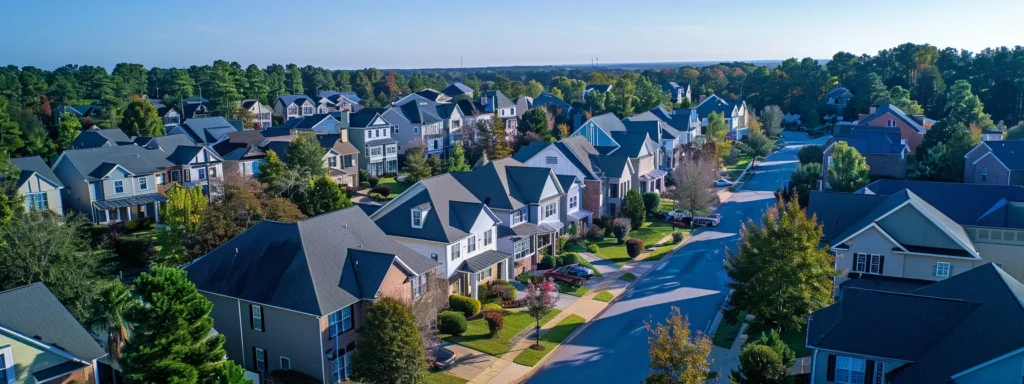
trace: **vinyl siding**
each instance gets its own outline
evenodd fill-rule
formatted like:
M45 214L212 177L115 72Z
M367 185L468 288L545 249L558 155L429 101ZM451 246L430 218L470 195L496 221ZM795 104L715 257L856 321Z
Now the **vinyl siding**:
M0 330L0 349L10 347L13 358L16 380L17 383L35 383L36 381L32 376L33 373L67 362L69 359L31 343L25 341L19 337ZM88 382L94 382L94 377L89 374Z
M45 192L47 197L47 207L51 210L59 214L63 214L63 208L61 200L61 190L49 182L40 177L36 174L35 174L27 180L17 191L22 196L31 193ZM27 198L25 203L28 204Z
M879 225L884 229L895 239L902 244L935 247L951 249L963 249L960 245L941 229L914 207L908 204L879 221Z

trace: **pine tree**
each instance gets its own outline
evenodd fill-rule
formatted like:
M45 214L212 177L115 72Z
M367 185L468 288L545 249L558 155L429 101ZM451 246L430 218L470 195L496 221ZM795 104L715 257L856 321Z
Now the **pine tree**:
M354 379L360 382L372 384L412 384L422 382L426 373L425 352L414 316L406 305L389 297L383 297L375 302L366 313L362 328L358 332L357 348L353 358Z
M65 150L70 149L72 144L82 130L81 122L75 116L69 113L64 113L57 128L58 132L58 138L57 142L58 150Z
M505 121L496 112L492 117L491 124L491 128L493 136L493 145L490 158L493 160L509 157L511 156L512 152L508 142L508 136Z
M622 208L623 216L630 220L632 228L637 229L641 229L646 219L646 210L642 196L637 189L629 189L626 194Z
M18 110L17 106L10 102L4 97L0 97L0 150L6 154L10 154L26 145L22 138L22 133L18 124L13 121L10 112Z
M424 155L424 149L421 147L413 147L406 150L405 156L406 156L403 168L409 175L410 181L414 182L431 177L432 175L432 169L427 163L427 161Z
M120 124L121 129L129 136L150 136L148 137L162 136L165 134L163 124L154 105L147 100L136 98L131 101L123 112Z
M456 142L453 147L446 164L448 172L454 172L469 171L470 169L465 160L465 151L461 143L462 142Z

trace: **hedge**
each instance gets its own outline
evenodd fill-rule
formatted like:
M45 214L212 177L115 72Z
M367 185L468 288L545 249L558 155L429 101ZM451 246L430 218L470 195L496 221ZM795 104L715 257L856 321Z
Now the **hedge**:
M376 193L385 196L389 196L391 193L391 189L389 186L385 185L377 185L370 190L369 193Z
M482 307L482 312L502 311L503 307L499 304L493 303L487 303L489 304L484 304Z
M444 334L457 335L462 335L468 328L468 323L465 316L461 313L456 311L444 311L439 313L437 323L438 321L438 331Z
M489 331L492 338L497 336L499 331L501 331L504 325L504 315L500 312L495 312L487 312L484 316L487 322Z
M467 318L471 317L479 313L481 306L480 301L471 297L459 295L451 295L449 298L449 306L451 310L461 312Z

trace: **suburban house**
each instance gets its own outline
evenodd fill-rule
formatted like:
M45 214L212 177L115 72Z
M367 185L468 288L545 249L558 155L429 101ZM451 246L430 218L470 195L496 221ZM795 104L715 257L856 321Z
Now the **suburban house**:
M359 188L358 170L359 152L353 144L348 141L348 130L343 130L338 134L315 133L314 136L325 151L323 158L323 164L327 171L329 177L343 186ZM292 133L294 134L268 137L261 147L262 151L274 151L281 161L287 165L289 161L287 147L301 134L311 134L309 133Z
M545 92L535 98L533 98L528 107L529 109L538 108L545 108L555 116L558 117L568 118L572 113L573 108L565 101L549 93Z
M274 108L274 115L279 116L285 121L321 113L329 113L326 109L319 111L318 106L312 99L304 95L286 95L280 97L275 101Z
M433 101L437 103L446 103L451 102L452 98L440 91L430 88L426 88L419 91L412 93L428 100Z
M900 131L896 128L861 126L848 126L852 129L831 139L824 150L822 173L823 189L828 189L828 171L833 165L832 154L835 148L835 144L840 141L846 142L849 146L857 150L865 160L869 168L869 178L891 178L902 179L907 177L907 157L910 151L907 145L900 137Z
M293 118L274 128L275 130L280 131L286 130L311 131L318 133L333 134L339 134L341 130L339 121L330 114L323 113L308 116Z
M851 91L842 85L838 85L827 91L825 98L825 103L835 114L839 120L842 120L844 115L845 109L850 100L852 99L853 95Z
M395 103L395 106L389 108L381 115L385 120L393 124L391 136L398 141L398 152L403 155L408 148L422 145L427 155L447 156L447 151L453 144L451 135L460 133L463 124L463 114L456 104L444 104L435 102L419 95L413 94Z
M983 141L965 155L964 183L999 185L1024 185L1024 141L999 141Z
M88 118L92 118L94 119L99 117L104 108L102 105L69 105L59 104L52 112L57 116L61 116L64 114L71 114L80 120Z
M181 116L174 107L167 106L160 102L154 102L154 105L157 109L157 114L161 119L166 131L172 128L176 125L182 122Z
M223 166L226 172L233 172L237 170L241 175L254 177L258 176L260 168L265 161L266 153L262 148L267 139L259 130L247 130L228 133L222 140L212 147L219 154L224 161Z
M1024 251L1024 188L1017 186L1000 186L897 180L879 180L853 194L812 191L807 215L815 215L824 228L823 242L827 244L836 257L835 266L842 274L835 278L837 296L850 287L908 292L930 282L943 280L990 262L995 263L1015 278L1024 278L1024 261L1019 257Z
M241 107L254 116L254 128L258 130L272 127L273 123L272 119L273 109L257 100L251 99L247 99L240 102Z
M200 292L214 304L211 314L216 331L226 337L224 347L229 358L268 382L270 373L276 370L293 370L326 383L344 382L352 375L352 355L356 348L356 333L363 323L367 309L377 298L390 297L412 304L424 295L438 265L388 237L358 208L352 207L292 223L264 221L182 268Z
M662 84L662 92L669 93L671 102L679 105L684 100L688 101L691 100L691 88L689 83L679 83L670 81Z
M472 88L460 82L454 82L440 92L453 99L460 96L466 96L470 98L474 97L474 92Z
M181 102L181 106L182 110L181 117L182 122L189 120L189 119L210 117L212 112L211 113L210 101L206 99L197 97L183 99Z
M894 105L889 104L881 107L871 107L868 114L861 114L855 124L863 126L899 128L900 136L905 141L909 148L911 154L915 153L916 148L921 142L928 128L935 122L921 115L909 116L903 111Z
M486 114L489 120L495 113L504 120L506 132L510 141L518 136L518 120L516 112L516 105L506 96L498 90L484 92L481 96L477 107L482 113Z
M345 112L338 113L342 126L347 128L349 140L359 152L358 163L362 169L367 170L371 176L379 176L387 174L395 174L399 171L398 154L398 141L392 137L393 130L397 128L381 116L385 109L365 108L353 113Z
M533 103L533 98L529 96L524 95L515 100L517 118L522 119L523 115L530 109Z
M82 131L73 141L70 149L82 149L91 148L110 147L128 144L132 144L134 142L119 128L101 129L93 128Z
M585 149L575 147L592 147L583 137L570 137L554 143L532 142L521 148L512 158L527 166L550 168L555 174L565 192L561 211L562 222L570 226L575 225L580 232L590 225L596 212L599 218L603 199L602 180L593 169L590 160L590 156Z
M340 112L344 111L355 112L359 111L361 99L353 92L320 91L316 97L326 99L330 106L327 112Z
M10 159L11 163L21 171L15 187L16 192L23 197L27 211L39 211L48 210L63 215L63 208L61 198L61 190L65 187L39 155Z
M664 188L664 178L668 173L660 168L662 157L659 144L661 128L660 121L620 121L612 112L592 117L581 125L572 135L585 137L596 149L601 154L609 156L612 158L599 160L599 164L611 166L606 171L621 175L628 180L629 187L621 192L633 188L643 193L651 191L659 191ZM629 175L620 174L619 158L626 158L629 163ZM615 190L615 201L625 196ZM621 204L613 203L613 198L609 195L609 202L621 208ZM609 214L617 211L612 209Z
M582 99L586 100L587 95L592 92L596 92L605 93L609 92L614 86L611 84L588 84L585 88L582 95Z
M703 127L707 127L709 114L717 112L722 114L725 120L728 130L728 137L734 140L742 140L745 136L748 128L747 115L747 107L745 101L741 100L725 99L713 94L701 100L695 109L697 114L701 121Z
M896 292L858 288L845 291L841 300L810 315L806 343L812 351L810 383L862 383L869 384L892 383L1015 383L1021 381L1021 368L1024 364L1024 335L1019 328L1024 319L1024 286L994 263L986 263L973 269L909 292Z
M982 141L999 141L1003 139L1003 131L999 129L991 129L982 131Z
M659 168L661 158L657 142L651 139L647 133L634 131L612 132L612 136L620 146L610 155L614 156L623 156L628 157L633 169L631 186L641 193L652 192L659 192L664 189L664 180L668 172ZM640 122L651 124L660 124L656 122Z
M495 279L508 280L514 279L516 267L523 268L531 265L525 258L533 253L528 250L515 254L499 251L497 242L499 218L485 204L449 173L421 180L393 199L371 215L376 225L393 240L419 253L420 258L441 264L437 274L448 281L449 293L479 297L479 284ZM521 242L529 247L529 240Z
M217 116L213 117L197 118L190 119L174 128L166 134L169 135L185 135L195 143L200 145L209 144L214 144L220 140L227 134L231 132L241 131L242 129L233 125L223 117Z
M91 335L60 302L42 282L0 292L0 337L0 383L69 383L100 384L100 379L97 361L107 354Z
M692 109L676 110L670 112L659 106L647 111L624 119L623 123L631 122L656 121L661 122L660 127L661 132L660 139L661 160L659 162L659 169L671 172L675 167L678 161L675 150L678 146L690 144L701 134L701 124L697 116L696 111Z

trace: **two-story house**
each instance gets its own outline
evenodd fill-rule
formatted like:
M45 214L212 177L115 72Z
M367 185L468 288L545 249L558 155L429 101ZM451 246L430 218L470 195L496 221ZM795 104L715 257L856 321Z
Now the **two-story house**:
M49 166L38 156L9 159L11 163L20 170L18 179L15 185L15 190L23 199L28 211L39 211L48 210L63 215L63 208L61 200L61 190L65 187L53 173Z
M911 154L916 153L916 148L923 140L924 135L935 121L921 115L909 116L899 108L890 104L879 107L870 107L869 114L861 114L858 119L854 124L862 126L897 128L900 132L901 139L905 140Z
M273 109L257 100L251 99L241 100L240 104L242 108L254 116L254 128L258 130L272 127L273 123L272 119Z
M460 82L454 82L440 92L453 99L460 96L464 96L470 98L474 97L474 92L472 88Z
M518 135L518 122L516 104L500 91L496 90L484 92L480 97L479 104L485 114L491 114L488 118L496 114L504 120L505 124L505 130L510 141L515 139Z
M82 131L73 141L70 149L80 149L108 147L130 144L134 142L119 128L101 129L95 128Z
M193 142L200 145L209 144L214 144L223 138L227 133L241 131L241 127L236 127L223 117L215 116L216 117L194 118L190 119L183 123L174 127L167 135L185 135L190 138Z
M806 345L812 350L809 382L817 384L832 383L896 384L913 383L1015 383L1021 380L1024 363L1024 334L1018 330L1024 319L1024 285L992 262L906 293L869 289L848 289L838 302L811 314L807 328Z
M381 116L393 125L391 137L398 140L399 154L404 154L407 149L416 146L423 146L426 154L443 155L447 136L445 119L439 115L439 104L414 94L405 98L403 103L388 108Z
M228 133L225 138L212 147L224 161L223 166L226 172L237 172L241 175L254 177L258 176L260 167L265 163L266 153L262 148L263 144L267 142L267 138L259 130L247 130L236 132Z
M650 138L648 134L641 132L628 131L624 132L613 132L612 136L620 146L610 155L614 156L623 156L628 158L633 168L631 185L641 193L652 192L659 192L665 188L664 179L669 173L659 168L661 157L658 150L658 144Z
M100 384L98 360L108 355L91 335L60 302L44 284L39 282L0 292L0 362L0 383L67 383Z
M680 83L668 81L662 84L662 92L669 93L671 102L679 105L683 100L690 101L692 96L690 84L685 82Z
M835 279L837 294L850 287L892 290L903 292L929 282L943 280L989 262L994 262L1015 278L1024 278L1024 261L1019 256L1024 250L1024 188L1017 186L1001 186L897 180L880 180L866 186L860 193L849 194L812 191L807 215L816 215L824 230L823 242L829 245L836 257L835 266L842 274Z
M52 168L54 173L65 187L62 191L62 205L67 209L74 209L84 214L95 223L105 223L145 217L153 217L159 220L160 203L166 201L166 197L161 194L158 188L169 181L164 171L173 165L167 158L169 154L160 150L152 150L134 145L123 146L73 150L64 151L54 162Z
M613 114L607 113L593 117L582 124L571 136L583 136L603 155L612 157L598 162L612 166L607 171L619 174L618 158L628 158L630 174L622 176L628 179L630 188L636 189L642 193L664 189L664 178L669 173L661 169L660 164L663 159L659 143L662 130L659 121L621 121ZM609 196L609 203L613 203L612 199L619 199L625 196L612 190L616 197Z
M182 121L180 113L172 106L168 106L160 102L155 102L153 106L157 108L157 114L161 119L166 131L172 129L176 125L181 123Z
M392 239L419 253L423 259L441 263L438 275L448 280L449 294L460 294L479 298L479 285L493 279L510 280L515 276L514 267L517 261L524 260L530 253L523 251L516 255L498 250L497 239L500 220L491 209L472 193L451 174L444 174L421 180L393 199L371 215L376 225Z
M573 109L570 104L559 98L547 92L543 92L537 97L532 99L528 107L529 109L538 108L544 108L553 114L553 116L567 118L572 115Z
M330 105L327 112L340 112L344 111L355 112L359 112L361 99L353 92L323 91L319 91L317 98L321 98L326 99L326 103Z
M227 339L224 345L228 358L267 381L271 372L278 370L293 370L325 383L342 383L353 374L352 355L358 347L356 334L365 320L367 310L378 298L391 297L414 305L426 292L438 263L425 258L387 236L356 206L292 223L264 221L182 268L200 292L213 303L211 315L215 329Z
M344 129L338 134L312 133L324 151L323 162L329 176L341 185L356 188L359 184L358 173L359 152L353 144L348 141L348 131ZM288 146L300 135L311 133L300 133L294 130L292 134L268 137L260 148L263 152L273 151L283 163L288 164Z
M318 106L312 99L304 95L285 95L280 97L275 101L274 108L274 115L279 116L285 121L321 113L329 113L326 109L319 111Z
M325 113L321 114L316 114L308 116L293 118L274 128L275 130L282 131L286 130L311 131L316 133L333 134L339 134L341 130L340 123L337 119L330 114Z
M213 109L210 101L204 98L196 97L182 99L179 104L182 110L181 115L181 122L184 122L190 119L203 118L210 117Z
M829 140L824 149L822 173L823 189L829 189L828 176L828 170L833 166L832 157L837 142L844 142L859 152L869 167L869 178L891 178L902 179L907 177L907 158L909 154L909 146L900 138L900 131L896 128L861 126L852 125L850 130L846 130Z
M734 140L741 140L746 136L748 128L747 113L747 107L745 101L741 100L725 99L716 95L712 94L701 100L695 109L703 127L708 127L708 118L711 113L721 113L725 120L728 130L728 137Z
M659 164L659 169L671 172L679 160L675 148L691 143L701 134L701 124L694 109L668 111L659 106L650 110L624 119L622 123L644 121L660 121L660 136L659 140L661 157Z
M833 112L839 120L843 120L846 107L849 102L853 97L853 93L847 88L841 85L837 85L827 92L825 98L825 103Z
M1024 141L1017 140L1013 141L983 141L965 155L964 183L999 185L1024 185Z
M373 176L378 176L398 173L399 169L398 152L399 141L393 138L392 134L397 128L381 115L387 110L376 108L364 108L355 113L343 112L337 114L342 126L349 131L348 138L359 152L358 164Z
M565 202L562 206L562 220L567 226L574 222L581 231L590 225L594 216L599 217L604 201L603 181L591 160L591 156L596 156L598 152L582 137L576 136L566 138L554 143L533 142L523 147L513 155L514 159L528 166L550 168L556 175L566 193L563 198Z

